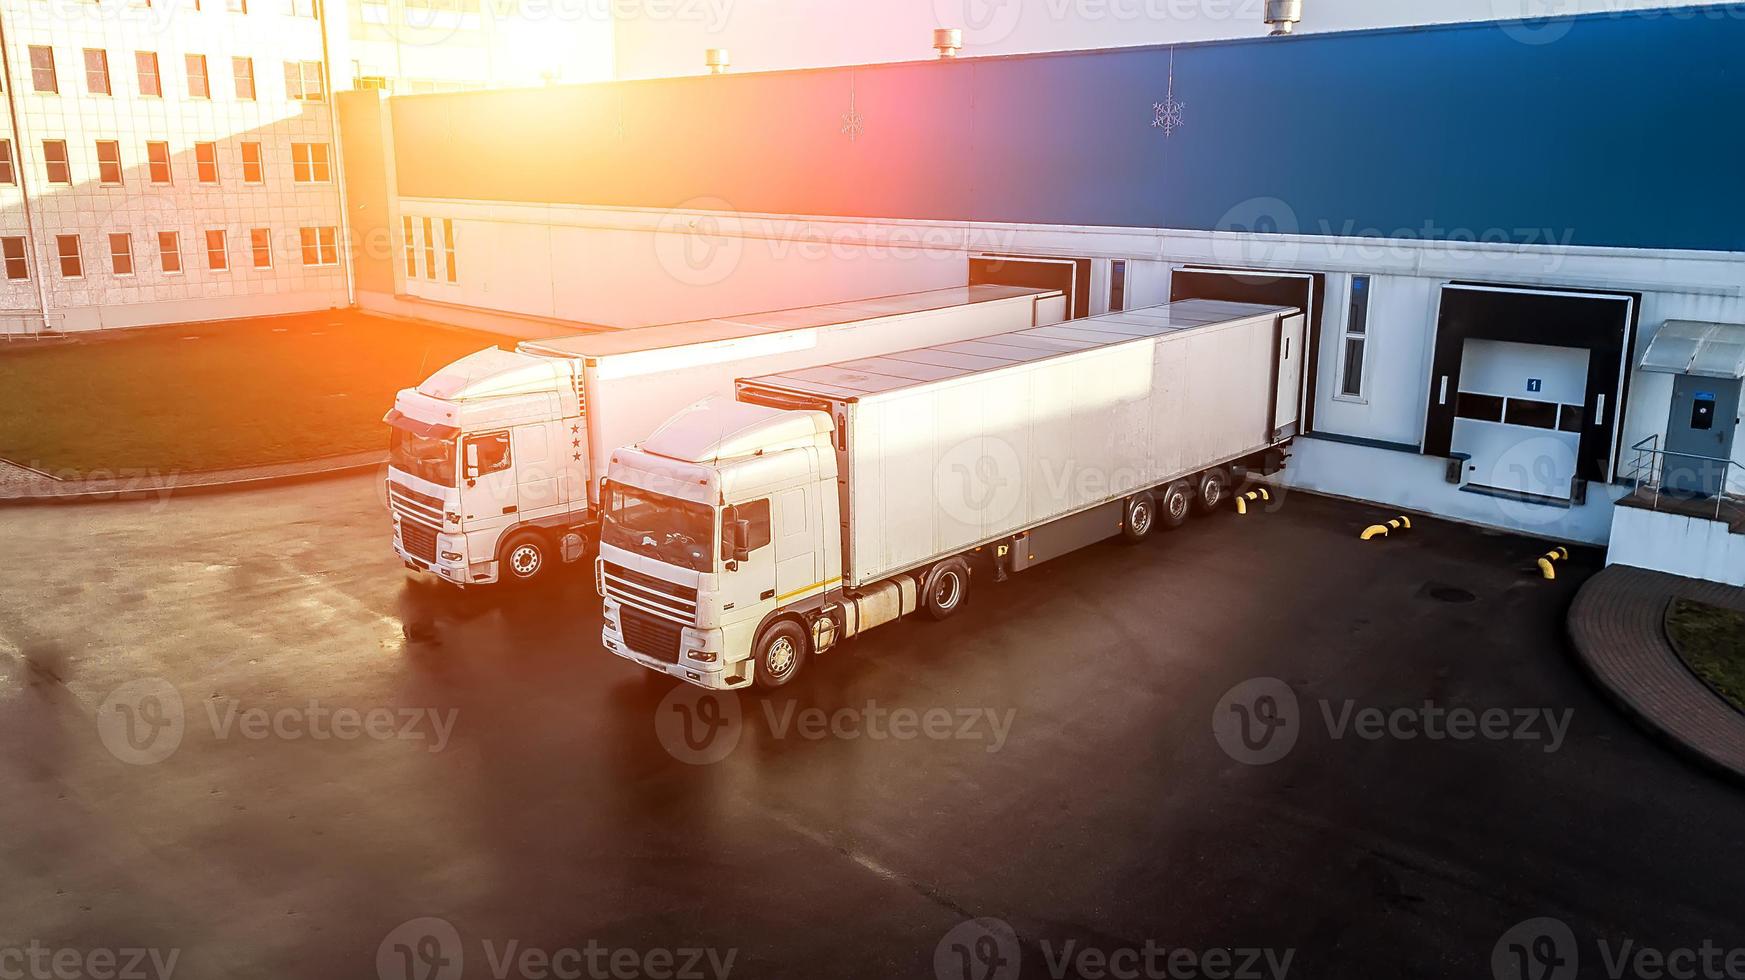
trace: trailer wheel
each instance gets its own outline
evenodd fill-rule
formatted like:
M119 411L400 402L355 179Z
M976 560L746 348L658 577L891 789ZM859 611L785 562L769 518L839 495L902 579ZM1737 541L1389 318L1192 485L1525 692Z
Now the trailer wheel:
M1197 503L1202 513L1210 513L1216 510L1229 495L1230 477L1221 467L1206 471L1200 478Z
M1127 499L1121 533L1127 543L1138 543L1149 537L1155 526L1157 514L1156 501L1150 491L1142 491Z
M1178 481L1171 484L1164 490L1161 502L1161 519L1165 528L1171 529L1177 528L1184 524L1190 515L1197 495L1191 485L1185 481Z
M928 616L937 621L950 617L964 604L970 584L970 568L961 558L951 558L934 566L925 577L922 583L921 603Z
M756 664L755 685L761 689L772 690L788 684L804 665L807 655L807 638L800 626L791 620L779 620L766 629L757 642L754 655Z
M534 531L524 530L511 535L501 547L499 566L499 580L517 584L527 584L538 580L545 572L552 558L550 542L542 535Z

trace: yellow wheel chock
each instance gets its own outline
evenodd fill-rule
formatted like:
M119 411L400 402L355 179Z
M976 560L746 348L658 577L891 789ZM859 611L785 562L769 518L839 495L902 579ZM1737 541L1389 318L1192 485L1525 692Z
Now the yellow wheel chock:
M1243 515L1248 514L1248 502L1258 499L1267 502L1272 501L1267 488L1262 487L1236 496L1236 506L1238 514Z
M1552 580L1556 578L1554 561L1566 561L1570 558L1567 547L1560 546L1547 552L1537 559L1536 563L1544 580Z
M1402 515L1383 524L1375 524L1368 527L1361 533L1360 539L1366 541L1376 537L1385 537L1395 530L1410 530L1412 526L1409 517Z

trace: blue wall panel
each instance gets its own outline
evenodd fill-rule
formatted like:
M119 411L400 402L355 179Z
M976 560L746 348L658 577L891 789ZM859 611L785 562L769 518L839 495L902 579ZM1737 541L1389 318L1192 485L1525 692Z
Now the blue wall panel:
M1528 44L1502 25L1485 24L1105 51L403 98L392 101L400 192L405 196L670 208L705 198L754 212L1207 229L1259 226L1304 232L1745 251L1745 5L1694 12L1588 16L1560 24L1553 43ZM1185 104L1185 125L1170 137L1152 126L1152 106L1168 93L1173 65L1175 98ZM851 102L866 127L853 141L841 130Z

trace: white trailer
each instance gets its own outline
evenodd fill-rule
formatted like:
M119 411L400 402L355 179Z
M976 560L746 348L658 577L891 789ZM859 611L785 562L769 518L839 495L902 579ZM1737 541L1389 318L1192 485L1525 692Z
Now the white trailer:
M581 558L597 532L599 489L608 449L642 439L677 409L709 394L730 394L735 379L751 372L790 369L1057 322L1065 316L1064 297L1057 291L980 284L858 301L524 343L512 351L492 347L459 359L417 386L400 391L385 421L394 428L386 490L395 527L394 549L407 566L464 586L532 580L556 562Z
M739 381L736 401L715 399L680 413L641 444L612 453L597 575L605 607L604 646L618 655L707 688L787 684L807 658L917 609L942 619L963 606L974 568L997 579L1116 534L1137 542L1227 498L1236 475L1275 467L1297 430L1302 387L1303 315L1292 309L1196 300L818 367L788 370Z

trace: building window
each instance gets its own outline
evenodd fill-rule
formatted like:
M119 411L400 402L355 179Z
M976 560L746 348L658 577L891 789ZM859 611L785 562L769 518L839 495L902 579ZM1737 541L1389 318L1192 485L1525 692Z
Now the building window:
M416 278L418 273L417 260L417 252L413 216L403 216L402 223L402 232L405 267L405 274L408 279Z
M214 142L196 142L194 146L197 166L197 179L200 184L217 184L219 180L216 146Z
M48 183L72 184L66 140L44 140L42 145Z
M319 61L285 62L285 73L288 98L293 100L316 101L324 101L324 90L322 66Z
M12 145L10 140L0 140L0 184L17 184L12 151Z
M437 277L437 270L435 252L435 236L433 230L433 220L429 217L423 217L422 222L422 230L426 278L434 282Z
M443 227L443 241L447 283L457 283L457 261L453 220L445 218L442 223Z
M146 145L148 152L148 179L151 184L170 184L172 179L168 142L163 141L148 141Z
M236 99L247 101L252 101L256 99L256 91L253 61L248 57L233 57L233 73Z
M185 56L189 95L191 98L210 99L210 83L207 68L207 61L205 55L195 54L190 54Z
M123 172L118 141L108 140L100 140L95 143L99 167L99 182L104 185L117 186L123 183Z
M118 276L132 276L134 271L131 247L131 235L127 233L112 233L108 236L113 273Z
M1125 310L1125 304L1127 260L1112 260L1110 267L1109 301L1108 308L1109 312L1121 312Z
M43 93L58 93L58 80L52 47L46 46L33 46L28 47L34 92Z
M85 49L83 53L88 92L95 95L112 95L112 89L108 61L106 51L99 49Z
M318 16L316 5L319 0L288 0L288 12L290 16L303 18L314 19Z
M79 235L56 235L56 246L60 272L63 278L81 278L83 274Z
M155 52L137 51L136 56L136 66L140 95L144 97L162 97L161 74L159 68L158 56Z
M292 143L292 149L294 182L325 182L330 181L329 147L324 143Z
M1365 275L1352 275L1350 287L1350 298L1344 336L1341 371L1340 393L1344 397L1361 399L1363 391L1363 376L1367 342L1367 322L1372 277Z
M250 231L250 239L253 267L257 269L266 269L272 266L270 235L270 230L266 228L255 228Z
M264 183L264 167L261 143L251 141L240 143L243 168L243 179L246 184L259 184Z
M317 266L334 265L338 264L336 229L332 226L300 228L300 234L302 261L305 266Z
M222 229L212 229L205 232L206 250L209 270L218 272L227 271L229 267L228 260L226 231Z
M0 255L3 255L6 277L10 280L24 280L29 278L29 269L24 238L20 236L0 238Z
M179 274L183 271L179 245L179 233L174 231L165 231L157 233L161 270L167 274Z

